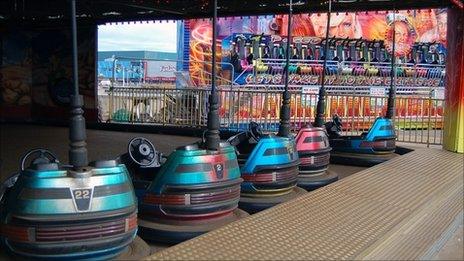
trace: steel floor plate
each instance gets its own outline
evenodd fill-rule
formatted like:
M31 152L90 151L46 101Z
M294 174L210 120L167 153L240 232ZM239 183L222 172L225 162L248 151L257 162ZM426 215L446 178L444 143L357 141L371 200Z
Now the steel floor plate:
M436 149L417 149L417 150L360 172L327 186L290 201L225 226L209 233L156 253L147 259L151 260L172 259L181 260L282 260L335 259L410 259L429 258L436 253L462 220L463 170L463 155Z

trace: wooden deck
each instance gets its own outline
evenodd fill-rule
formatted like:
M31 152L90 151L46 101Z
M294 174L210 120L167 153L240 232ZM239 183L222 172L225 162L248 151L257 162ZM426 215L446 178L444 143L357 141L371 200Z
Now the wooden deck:
M385 260L400 259L430 259L438 252L463 221L463 155L436 149L419 149L353 175L333 184L307 194L296 199L238 221L194 239L156 253L147 259L152 260L173 259L180 260L278 260L324 259L381 259Z

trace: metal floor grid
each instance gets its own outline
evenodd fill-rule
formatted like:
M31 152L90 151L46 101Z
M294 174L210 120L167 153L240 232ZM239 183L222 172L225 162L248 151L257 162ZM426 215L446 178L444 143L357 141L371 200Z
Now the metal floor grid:
M402 259L428 259L433 256L462 221L463 209L463 155L436 149L418 149L412 152L358 173L296 199L238 221L194 239L169 248L154 254L146 259L153 260L169 259L174 260L262 260L355 259L383 260Z

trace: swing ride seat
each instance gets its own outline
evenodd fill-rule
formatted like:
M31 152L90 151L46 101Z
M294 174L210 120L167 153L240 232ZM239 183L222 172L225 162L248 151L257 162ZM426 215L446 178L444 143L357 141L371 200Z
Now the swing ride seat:
M240 185L242 181L234 149L228 142L221 142L218 151L206 150L198 143L180 147L165 158L155 148L151 142L143 138L134 138L129 144L129 152L121 156L121 160L129 167L139 204L139 234L143 239L171 244L181 242L202 234L247 215L242 211L237 209L240 196Z

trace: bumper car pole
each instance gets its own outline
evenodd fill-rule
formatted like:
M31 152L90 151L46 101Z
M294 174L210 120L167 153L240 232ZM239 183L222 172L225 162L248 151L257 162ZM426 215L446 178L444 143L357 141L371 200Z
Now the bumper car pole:
M81 95L79 95L78 70L78 61L77 38L76 11L76 0L71 0L70 4L71 10L72 47L73 77L74 92L71 98L71 109L70 113L71 115L69 133L70 144L69 155L70 164L74 167L75 170L81 169L88 165L88 160L86 144L86 132L85 119L83 115L83 99Z
M212 32L213 33L212 40L212 75L211 92L209 98L209 109L207 121L207 129L205 137L205 145L208 150L218 150L220 140L219 131L219 116L218 111L219 107L218 100L218 96L216 88L216 48L217 30L216 26L217 22L217 0L213 0L213 9Z
M286 61L284 73L285 77L284 78L284 88L282 105L280 115L280 123L278 132L277 136L284 137L290 137L290 98L291 100L290 94L288 90L289 78L290 52L290 47L292 24L292 17L293 9L292 4L294 3L290 0L289 3L289 8L288 19L287 32L286 55Z
M395 68L396 62L395 56L396 38L396 27L395 29L396 11L394 7L393 14L393 21L394 21L392 25L392 55L391 64L390 83L389 94L387 104L387 109L385 118L394 120L394 116L395 100L396 92L396 83L395 85L396 77L396 66Z
M321 86L319 90L318 100L317 105L316 112L316 116L314 124L315 127L323 127L324 125L325 103L326 89L325 91L325 73L327 65L327 57L329 45L329 32L331 16L332 8L332 1L330 0L328 2L327 22L326 27L325 44L324 51L323 68L321 78Z

